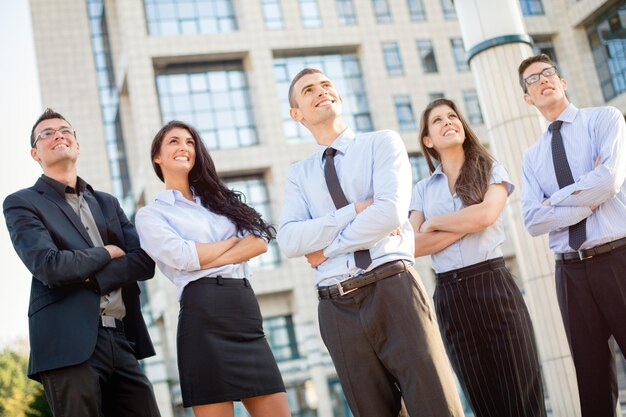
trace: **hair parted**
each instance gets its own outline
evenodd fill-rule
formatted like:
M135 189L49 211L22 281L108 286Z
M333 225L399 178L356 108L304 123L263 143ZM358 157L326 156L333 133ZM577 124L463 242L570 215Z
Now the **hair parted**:
M433 148L426 147L423 141L424 137L429 136L428 124L429 116L433 109L440 106L448 106L457 114L465 132L465 139L463 143L465 158L461 171L455 185L456 192L465 206L481 203L487 190L494 160L479 140L465 119L459 112L454 102L445 98L440 98L429 103L422 113L420 124L420 144L422 152L427 162L431 175L436 167L434 161L441 162L440 154Z
M557 67L548 55L542 53L542 54L535 55L525 59L521 62L518 68L519 83L525 93L529 92L528 91L524 79L523 74L528 67L533 64L537 62L541 62Z
M294 87L297 81L306 75L314 74L318 73L321 74L325 74L321 70L314 68L303 68L292 80L289 88L288 95L289 103L291 108L297 108L297 104L295 100L294 93Z
M34 134L36 126L40 123L45 120L52 119L61 119L65 121L71 125L67 119L59 113L55 112L52 108L46 108L33 125L31 131L30 138L30 142L31 148L35 148L35 134Z
M194 139L196 156L194 165L188 175L189 184L193 187L194 191L201 199L202 205L214 213L223 215L233 222L239 232L247 231L270 241L275 237L275 230L273 226L266 223L258 212L244 202L244 197L242 193L227 188L219 177L212 159L197 130L187 123L173 119L165 125L156 133L151 146L151 159L153 168L157 176L164 182L163 174L160 166L153 160L160 153L161 145L169 131L176 128L186 129Z

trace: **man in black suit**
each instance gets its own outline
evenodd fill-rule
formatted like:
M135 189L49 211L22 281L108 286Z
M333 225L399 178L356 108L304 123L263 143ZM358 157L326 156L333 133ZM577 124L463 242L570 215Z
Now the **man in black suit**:
M31 157L42 166L43 173L34 186L9 195L3 203L4 214L15 251L32 274L29 312L30 358L28 376L43 383L47 398L55 417L89 417L160 416L152 388L137 360L154 355L154 350L140 310L138 281L150 279L154 273L154 263L140 248L138 235L113 196L95 191L77 175L76 165L80 148L74 129L62 115L48 108L34 124L31 133Z

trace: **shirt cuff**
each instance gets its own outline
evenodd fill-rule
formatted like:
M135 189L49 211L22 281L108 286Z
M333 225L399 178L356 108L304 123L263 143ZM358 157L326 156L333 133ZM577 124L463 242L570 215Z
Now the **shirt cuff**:
M562 201L568 197L574 192L576 191L576 183L573 183L557 191L550 196L550 204L553 205L559 205Z

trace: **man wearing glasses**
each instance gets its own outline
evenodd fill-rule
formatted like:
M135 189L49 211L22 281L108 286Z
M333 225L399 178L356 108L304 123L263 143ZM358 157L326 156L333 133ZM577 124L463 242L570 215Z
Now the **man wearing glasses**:
M32 158L42 166L43 173L34 186L9 195L3 205L6 222L15 250L32 275L29 315L30 358L28 372L29 377L42 382L47 398L55 417L146 416L160 416L151 386L137 360L155 354L140 309L138 281L150 279L154 273L154 263L141 249L136 231L121 209L117 200L111 195L93 190L77 173L76 165L80 148L74 130L62 115L48 108L34 124L30 138Z
M533 146L525 152L523 162L522 212L525 225L531 235L549 234L550 248L555 252L557 297L576 370L583 417L614 417L616 411L617 387L613 354L609 345L609 337L614 336L622 352L626 352L626 278L626 129L624 116L614 107L577 108L568 101L565 92L568 85L548 56L542 54L525 59L518 68L520 82L527 104L535 106L550 123L549 127Z

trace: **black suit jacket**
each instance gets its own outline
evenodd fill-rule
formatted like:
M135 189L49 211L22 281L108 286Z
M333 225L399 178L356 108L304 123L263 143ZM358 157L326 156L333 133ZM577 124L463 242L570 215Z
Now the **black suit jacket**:
M29 311L30 358L28 376L38 380L38 373L81 363L87 360L95 349L99 322L100 296L121 287L126 310L124 321L126 336L135 346L135 356L139 359L155 354L140 308L138 281L150 279L154 274L154 263L140 247L139 239L135 229L122 210L116 198L87 186L84 195L105 244L113 244L124 250L127 255L112 260L106 249L94 246L79 218L60 192L53 186L54 180L42 177L31 187L9 195L3 203L4 215L13 245L17 253L32 275Z

